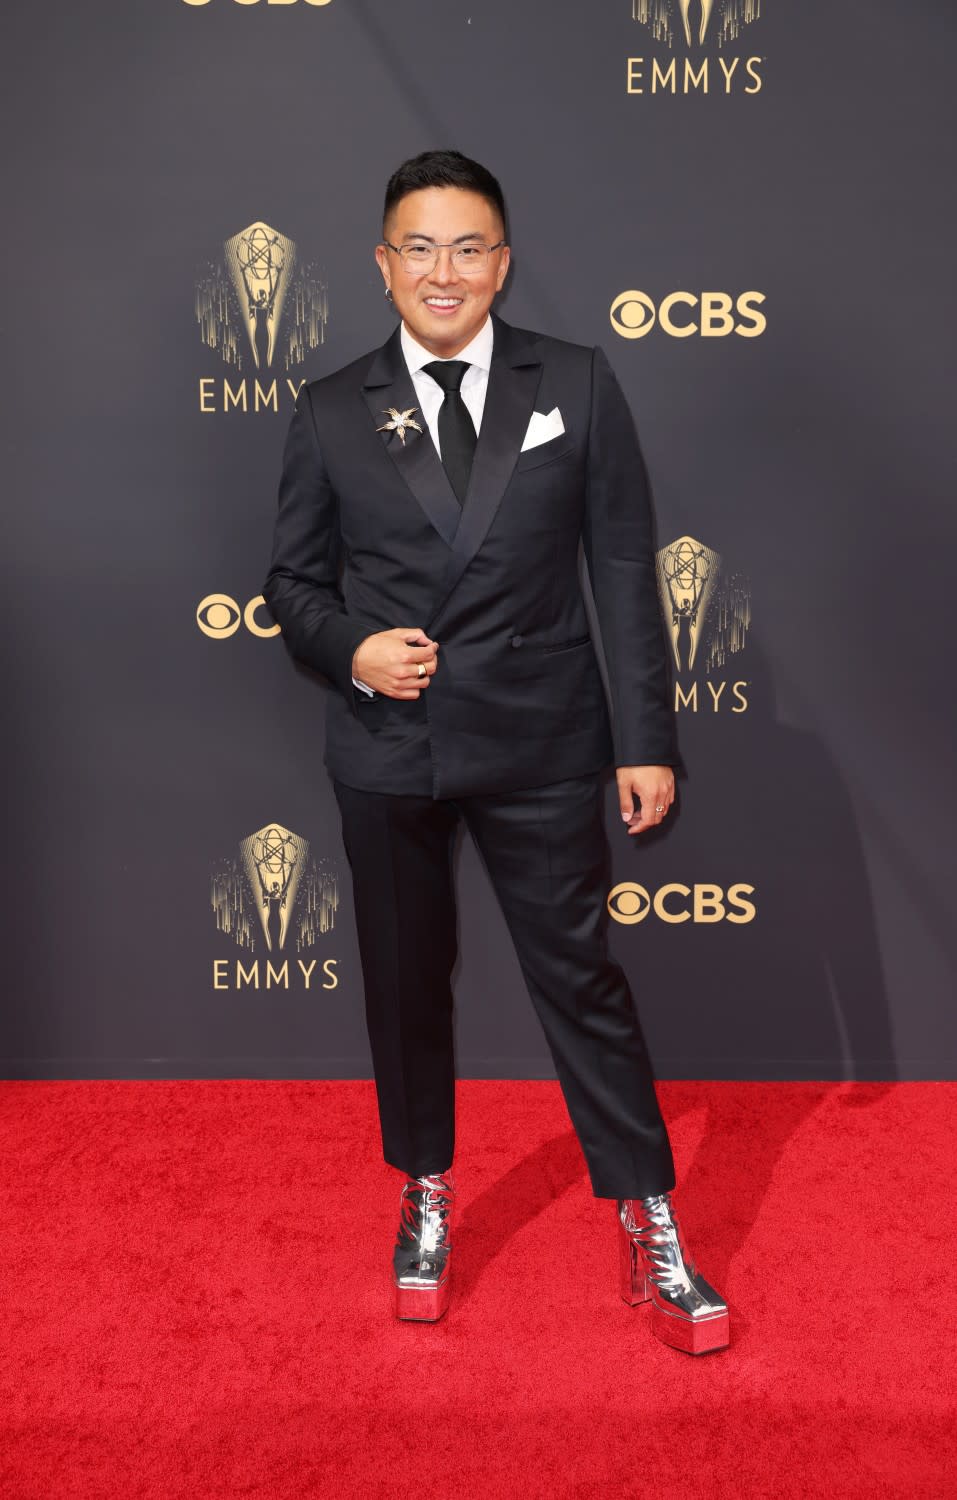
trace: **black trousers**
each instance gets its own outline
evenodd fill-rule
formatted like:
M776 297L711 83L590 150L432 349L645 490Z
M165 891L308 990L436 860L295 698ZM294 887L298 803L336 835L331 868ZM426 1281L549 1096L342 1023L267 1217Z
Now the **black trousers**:
M583 1149L596 1197L639 1197L670 1190L676 1181L668 1134L659 1109L649 1057L626 977L609 955L606 943L608 860L599 774L519 791L446 800L360 791L334 780L346 852L352 870L357 928L385 1160L411 1177L443 1172L452 1164L454 1145L453 1001L450 976L457 950L452 854L456 826L463 817L487 869L515 945L522 971L552 1054L571 1119Z

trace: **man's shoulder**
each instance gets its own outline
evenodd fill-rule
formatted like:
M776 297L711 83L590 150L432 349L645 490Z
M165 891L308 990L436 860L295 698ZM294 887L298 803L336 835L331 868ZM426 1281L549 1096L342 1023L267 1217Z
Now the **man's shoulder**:
M535 349L536 354L544 360L557 361L575 367L589 367L594 356L594 346L579 343L537 330L521 327L496 317L496 330L516 346L523 344Z

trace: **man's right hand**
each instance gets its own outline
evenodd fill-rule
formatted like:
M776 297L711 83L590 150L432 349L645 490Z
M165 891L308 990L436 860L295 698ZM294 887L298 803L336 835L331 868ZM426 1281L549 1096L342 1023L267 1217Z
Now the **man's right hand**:
M421 690L427 687L436 670L438 645L420 627L398 627L368 636L355 651L352 663L352 675L379 693L398 699L418 699ZM419 676L418 663L424 664L427 676Z

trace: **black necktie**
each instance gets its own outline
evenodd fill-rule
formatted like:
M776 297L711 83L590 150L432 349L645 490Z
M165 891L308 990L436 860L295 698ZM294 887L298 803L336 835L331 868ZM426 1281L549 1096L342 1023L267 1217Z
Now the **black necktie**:
M422 367L438 383L445 393L438 417L438 431L442 462L460 504L464 503L477 437L472 419L461 395L460 389L465 373L471 366L464 360L432 361Z

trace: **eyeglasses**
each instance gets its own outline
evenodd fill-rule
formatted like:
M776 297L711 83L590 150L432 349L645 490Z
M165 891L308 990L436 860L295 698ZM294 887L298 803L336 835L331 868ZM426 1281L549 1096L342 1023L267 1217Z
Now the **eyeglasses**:
M504 239L491 246L487 246L482 242L474 242L438 244L430 241L414 241L397 246L387 241L382 242L398 255L405 271L414 276L419 276L430 273L436 266L440 249L449 247L452 251L451 262L456 271L466 275L479 273L487 268L490 254L505 244Z

